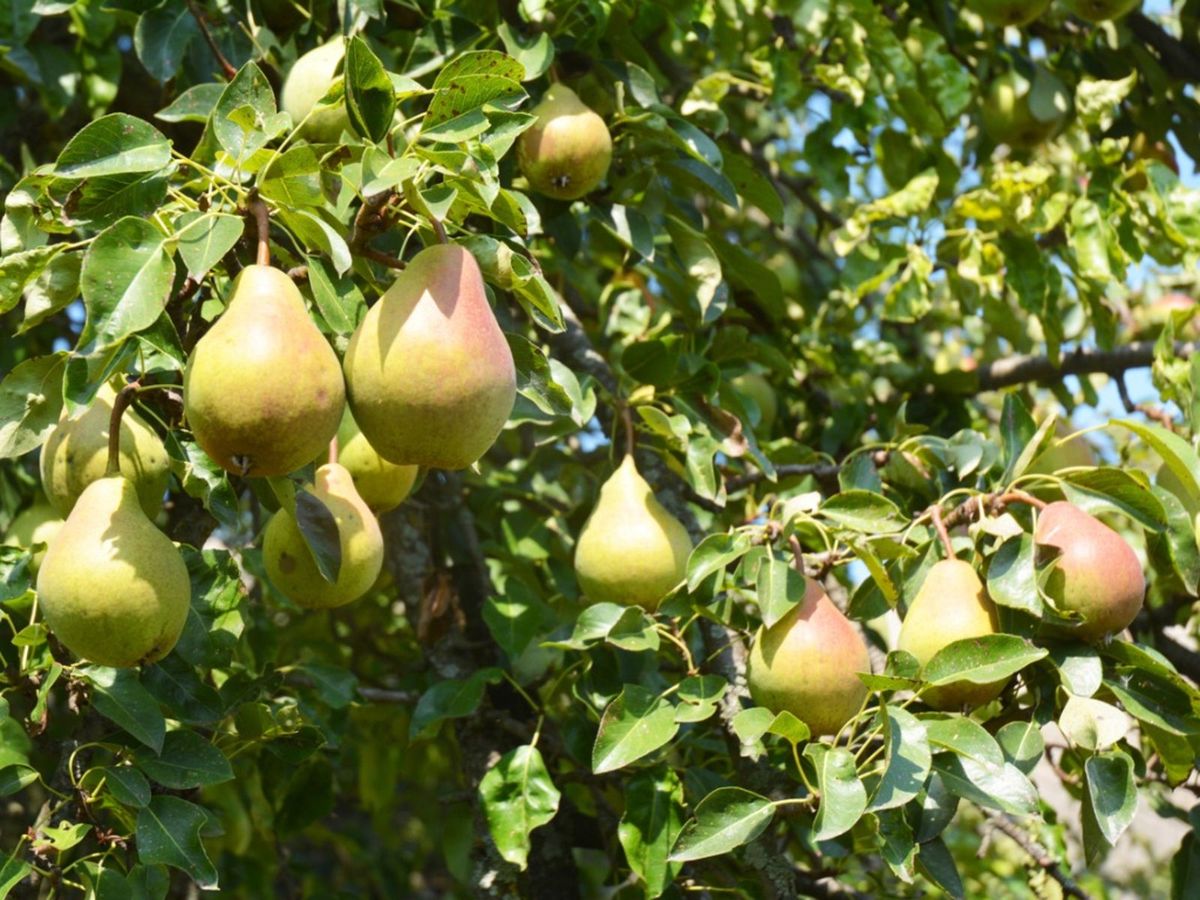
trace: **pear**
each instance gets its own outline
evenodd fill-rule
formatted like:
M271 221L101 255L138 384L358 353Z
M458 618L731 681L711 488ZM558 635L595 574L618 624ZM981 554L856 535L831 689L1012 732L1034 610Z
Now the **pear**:
M178 548L146 517L133 482L122 475L104 476L86 487L47 551L37 577L38 600L49 628L72 653L98 665L121 667L152 663L166 656L177 643L188 616L191 590L188 570Z
M42 448L40 460L40 470L44 490L49 501L61 517L68 515L82 492L89 484L105 475L107 465L110 419L117 391L112 384L104 383L89 406L78 418L68 418L65 410ZM169 460L164 444L155 431L130 408L122 416L120 432L120 472L133 481L144 511L152 519L161 509L170 473Z
M1060 421L1056 426L1056 440L1037 456L1026 471L1027 474L1039 473L1052 474L1063 469L1075 467L1093 467L1097 465L1097 457L1093 448L1084 435L1078 435L1062 443L1057 442L1071 435L1071 428L1065 423Z
M1038 563L1053 565L1053 570L1045 584L1048 592L1061 611L1078 614L1078 624L1069 628L1069 633L1085 641L1094 642L1126 628L1142 609L1146 586L1142 567L1135 551L1119 534L1074 504L1060 500L1050 504L1039 513L1034 535Z
M581 101L571 89L555 82L531 111L538 120L518 138L517 153L519 166L534 190L554 199L574 200L590 192L602 182L610 166L612 155L611 136L603 119Z
M415 482L420 467L393 464L383 459L362 434L347 406L338 433L338 461L352 476L356 491L369 508L378 513L393 509L400 505L409 494Z
M993 80L985 97L982 118L984 128L995 142L1006 144L1016 149L1030 149L1056 134L1069 112L1070 100L1064 84L1048 71L1039 67L1032 81L1015 70L1011 70Z
M947 559L935 563L930 569L909 607L898 636L897 648L913 655L923 667L943 648L956 641L993 634L998 631L996 611L979 576L971 565L963 560ZM948 710L982 705L997 697L1007 683L1007 679L983 685L962 681L927 689L921 696L933 708Z
M750 399L757 408L759 415L755 425L764 435L770 432L777 417L778 403L775 390L763 375L755 371L748 371L732 379L731 384L737 393Z
M857 675L871 671L868 649L861 634L832 601L817 581L806 577L806 591L802 602L769 628L761 627L755 636L749 656L747 670L748 685L754 702L775 712L788 711L806 723L814 736L834 734L860 710L868 689Z
M291 117L293 125L297 125L308 116L299 134L309 141L321 143L335 142L349 125L349 119L344 103L323 108L309 115L314 106L325 96L334 82L345 53L345 45L341 39L335 39L300 56L289 71L281 91L281 106Z
M185 370L184 397L187 419L201 448L220 466L238 475L275 476L287 474L313 460L336 434L345 405L345 388L336 354L309 317L298 289L284 272L271 266L249 265L234 279L226 311L195 347Z
M379 525L365 503L356 491L349 471L339 463L329 463L317 469L312 493L328 508L336 523L341 554L341 562L336 581L331 583L324 579L293 515L284 510L277 512L267 524L263 541L263 559L270 580L282 593L299 606L314 609L332 608L352 602L367 592L380 576L383 560L383 541Z
M63 525L63 519L53 507L44 502L37 502L14 517L4 538L4 544L34 551L29 564L29 572L36 574L44 559L47 546ZM33 549L40 544L42 549Z
M990 24L1000 26L1022 26L1030 23L1043 14L1050 4L1050 0L967 0L967 6Z
M1072 14L1087 21L1095 23L1120 18L1141 7L1141 0L1063 0L1064 7Z
M379 301L368 312L351 339L344 361L345 378L353 418L372 447L385 459L395 464L459 470L473 464L494 444L515 403L516 379L512 353L489 305L479 267L471 253L459 246L441 243L418 252Z
M663 598L683 580L693 543L685 527L658 502L647 483L638 472L632 455L627 455L615 472L601 487L598 501L581 532L576 545L574 563L578 580L585 596L592 603L607 602L641 606L651 611L655 610Z

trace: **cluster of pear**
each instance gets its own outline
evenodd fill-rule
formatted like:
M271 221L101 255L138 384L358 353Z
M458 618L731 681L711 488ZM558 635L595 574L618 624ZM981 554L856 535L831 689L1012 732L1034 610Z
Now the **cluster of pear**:
M806 723L814 735L834 734L860 709L868 691L858 675L870 671L867 647L859 630L841 613L817 582L808 578L804 600L773 626L761 629L755 637L748 664L749 688L756 703L778 712L786 709ZM1141 610L1145 591L1144 576L1136 553L1119 534L1071 502L1060 501L1049 504L1038 516L1034 537L1039 564L1049 568L1045 588L1066 621L1049 629L1050 633L1095 643L1126 628ZM897 649L908 652L924 667L938 652L953 642L998 633L997 612L979 575L968 562L951 557L932 565L909 606L898 636ZM927 688L920 696L932 708L948 710L979 706L997 698L1007 681L979 685L965 680Z
M999 26L1024 26L1039 18L1050 6L1051 0L967 0L967 6L987 22ZM1141 0L1062 0L1063 7L1071 14L1093 23L1117 19L1130 13L1141 6Z

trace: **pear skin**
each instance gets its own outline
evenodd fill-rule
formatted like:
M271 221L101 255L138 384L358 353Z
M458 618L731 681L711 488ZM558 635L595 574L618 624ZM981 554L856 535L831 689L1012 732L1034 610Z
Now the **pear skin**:
M344 359L345 377L353 418L369 443L384 459L396 464L456 470L471 466L493 445L513 409L516 393L516 374L512 353L490 307L478 264L470 252L456 245L440 244L425 248L412 259L383 297L371 307L352 337Z
M755 703L778 713L787 710L806 723L814 736L835 734L860 709L868 691L857 673L869 673L871 668L868 650L861 634L832 601L817 581L807 577L804 600L769 628L759 628L749 655L747 671L749 689Z
M349 126L349 118L344 103L322 109L309 115L314 106L326 95L337 77L337 71L345 53L345 46L341 39L335 39L300 56L289 71L281 92L281 108L292 117L293 127L309 116L300 130L300 135L311 142L322 143L335 142Z
M411 491L420 467L393 464L383 459L362 434L347 407L338 434L338 462L348 470L353 479L356 490L368 507L377 513L388 511L397 507L405 500Z
M177 547L145 515L132 482L121 475L96 479L85 489L48 549L36 579L38 599L48 626L63 644L77 656L100 665L124 667L153 663L167 655L177 643L188 616L191 590L187 568Z
M284 510L277 512L268 523L263 540L263 559L271 583L298 606L313 609L325 609L344 605L358 599L370 589L380 575L383 561L383 540L378 523L356 490L350 474L341 464L325 464L317 470L312 492L330 511L337 525L341 555L341 564L336 581L332 584L324 579L294 517Z
M923 667L944 647L956 641L998 633L995 605L987 596L985 586L972 566L963 560L947 559L933 564L909 607L900 629L897 648L913 655ZM1007 684L1006 680L982 685L964 681L927 689L921 699L934 708L948 710L979 706L996 698Z
M234 279L226 311L196 345L185 369L184 398L187 420L199 445L219 466L233 473L254 476L286 475L314 459L336 434L345 405L345 388L336 354L308 315L302 296L290 278L281 269L251 264Z
M1050 5L1050 0L968 0L967 6L990 24L998 26L1022 26L1030 23L1042 15Z
M1047 590L1061 610L1078 614L1078 624L1069 628L1069 634L1091 643L1125 629L1142 609L1146 588L1144 572L1133 548L1116 532L1074 504L1058 500L1039 512L1034 538L1039 560L1058 555L1050 564L1055 568L1046 583Z
M1139 8L1142 4L1142 0L1063 0L1063 5L1068 12L1092 23L1096 23L1120 18Z
M752 400L759 413L758 421L754 425L765 435L771 431L778 413L778 402L775 390L763 375L754 371L749 371L735 377L731 382L732 387L740 394Z
M579 583L587 600L592 603L606 602L641 606L651 611L655 610L664 597L683 580L693 543L685 527L658 502L649 485L638 473L632 455L627 455L615 472L601 487L598 502L580 533L575 550L574 564Z
M1011 70L995 78L989 86L984 102L982 118L984 129L995 142L1006 144L1016 149L1028 149L1042 143L1056 134L1069 112L1070 100L1065 87L1056 77L1043 69L1035 77L1046 80L1047 93L1054 94L1057 114L1048 120L1037 118L1032 109L1033 82L1017 71Z
M38 502L22 511L13 519L4 537L3 543L26 550L31 550L38 545L42 545L42 549L34 551L29 564L29 571L35 575L43 562L48 545L64 524L63 520L55 509L46 502Z
M533 189L549 197L566 200L578 199L591 191L602 182L610 166L612 155L611 136L603 119L583 103L571 89L557 82L549 88L543 98L531 111L538 120L519 137L517 145L518 163Z
M49 501L60 516L67 517L84 488L106 474L110 420L117 389L107 382L98 391L91 405L77 418L68 418L65 410L41 450L40 471L44 490ZM156 432L131 409L127 409L120 420L120 472L134 483L143 509L150 518L156 517L161 509L170 473L170 461L163 442Z

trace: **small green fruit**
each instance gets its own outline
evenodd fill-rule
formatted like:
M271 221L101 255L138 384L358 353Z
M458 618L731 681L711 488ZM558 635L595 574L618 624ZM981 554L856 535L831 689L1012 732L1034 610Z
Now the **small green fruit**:
M281 106L291 117L295 126L308 116L299 133L310 142L321 143L335 142L349 126L349 118L344 103L323 108L309 114L334 83L345 52L345 44L339 38L314 49L299 57L287 75L281 94Z
M967 6L990 24L1000 26L1023 26L1033 21L1042 15L1050 4L1050 0L967 0Z
M1064 7L1072 14L1087 21L1095 23L1120 18L1141 7L1141 0L1063 0Z
M778 409L778 400L774 389L763 375L755 371L748 371L732 379L731 384L738 393L752 401L758 412L758 420L752 424L764 435L769 434L776 420Z
M395 508L401 504L411 491L419 471L417 466L397 465L384 460L360 432L348 407L338 432L338 462L350 472L359 496L374 512L384 512Z
M550 87L540 102L531 111L538 118L533 126L521 134L517 146L519 166L535 191L553 198L571 200L584 196L600 184L607 173L612 157L611 136L603 119L580 101L576 94L564 85L556 83Z
M1013 69L993 80L984 101L982 118L984 129L995 142L1006 144L1016 149L1029 149L1047 140L1058 132L1070 111L1070 99L1065 87L1056 77L1039 66L1032 81Z
M41 549L34 552L30 561L29 569L32 574L36 574L44 559L48 545L61 528L64 522L55 509L47 503L38 502L19 513L12 521L4 540L5 544L27 550L32 550L36 545L41 545Z

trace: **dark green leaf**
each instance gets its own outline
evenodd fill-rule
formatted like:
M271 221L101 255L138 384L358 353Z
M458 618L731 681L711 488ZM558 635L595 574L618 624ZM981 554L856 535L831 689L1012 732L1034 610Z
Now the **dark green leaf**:
M774 815L774 804L765 797L737 787L722 787L710 793L696 806L694 818L686 823L669 858L673 862L686 862L724 854L753 840L766 829Z
M199 807L175 796L157 795L138 814L136 832L139 860L146 865L162 864L183 870L203 889L216 889L218 885L216 869L209 858L201 840L201 832L208 820L208 815Z

